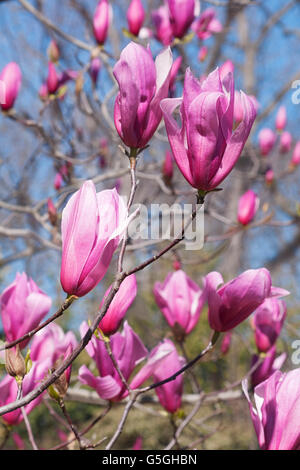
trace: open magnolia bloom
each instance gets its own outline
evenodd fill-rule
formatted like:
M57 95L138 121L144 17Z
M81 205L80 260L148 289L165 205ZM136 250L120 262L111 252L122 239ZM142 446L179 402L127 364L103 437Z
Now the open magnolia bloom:
M209 307L208 317L210 326L214 331L224 332L230 330L242 322L262 304L266 298L273 297L280 297L290 294L284 289L272 286L272 281L269 271L264 267L259 269L251 269L244 272L234 279L225 284L220 273L216 272L209 273L204 279L204 287Z
M299 426L300 414L300 369L296 369L287 373L283 373L279 371L274 372L267 380L255 387L254 393L255 407L251 401L247 389L247 380L243 381L243 390L248 401L250 410L251 416L260 447L264 450L298 450L300 446L300 430Z
M150 49L133 42L131 42L122 50L120 58L114 67L113 72L119 86L119 92L116 98L114 112L114 119L116 128L119 135L122 140L128 147L135 148L141 148L145 147L157 128L162 118L162 112L160 108L160 101L168 96L171 69L172 65L172 56L171 49L167 48L157 56L154 63Z
M50 297L40 290L36 283L24 273L21 274L17 273L15 280L3 291L0 297L0 308L3 327L7 342L14 341L21 337L38 326L40 322L50 310L52 302ZM30 338L20 343L20 348L24 349L30 340Z
M253 124L256 114L256 110L251 98L241 92L241 103L243 110L243 118L234 131L234 82L232 73L228 73L224 78L217 67L202 83L196 79L188 68L185 75L183 98L169 98L162 100L161 104L168 138L177 164L184 177L193 187L205 192L215 189L231 171L240 156ZM180 128L172 113L180 106L181 124Z
M191 332L196 325L199 319L205 299L202 291L198 285L187 276L183 270L178 270L172 273L169 273L163 283L156 282L154 286L154 294L156 302L174 332L175 336L180 340L187 334Z

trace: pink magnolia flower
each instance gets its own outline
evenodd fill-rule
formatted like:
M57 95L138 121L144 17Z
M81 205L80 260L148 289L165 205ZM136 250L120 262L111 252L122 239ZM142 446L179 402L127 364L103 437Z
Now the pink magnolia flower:
M258 137L260 150L263 156L267 156L272 150L276 141L276 135L272 130L272 129L267 128L263 128L259 133Z
M113 254L117 247L128 222L127 209L124 202L115 189L102 191L97 193L93 183L90 179L84 183L81 188L71 197L62 213L62 248L61 283L65 292L70 295L83 296L95 287L104 276L109 266Z
M131 382L131 388L133 389L137 388L149 378L152 377L154 382L159 382L171 376L183 367L185 363L184 358L180 357L178 354L174 344L171 340L166 339L152 350L145 364ZM170 413L175 413L180 408L183 389L183 375L181 374L173 380L154 389L162 406Z
M151 15L152 20L155 30L155 36L163 45L167 46L171 44L173 39L173 32L172 27L170 21L168 8L165 4L153 11Z
M242 101L244 108L244 115L243 120L233 132L233 124L234 88L233 78L231 74L222 80L218 67L201 83L195 79L190 70L186 70L184 86L183 98L163 99L161 104L169 142L176 162L183 175L192 186L203 191L210 191L217 187L231 171L239 157L249 134L256 115L256 111L250 98L242 92ZM179 105L182 123L181 130L172 114Z
M80 367L78 377L81 383L87 385L96 390L98 394L102 399L114 401L120 401L128 395L128 391L122 382L117 371L114 366L105 346L104 341L93 336L91 340L86 347L86 351L95 362L100 376L96 376L84 365ZM124 377L128 381L137 364L147 355L147 351L139 337L125 321L122 333L116 333L110 337L110 344L113 354ZM84 322L79 329L83 337L89 326Z
M188 277L183 270L178 270L168 274L164 283L156 282L154 286L154 294L156 302L166 319L168 323L174 331L175 335L181 338L192 331L199 319L203 306L205 300L202 291L198 285Z
M167 0L168 5L170 22L174 37L179 38L183 38L186 34L194 19L195 0Z
M286 353L282 353L282 354L276 357L276 347L275 345L270 348L266 354L266 356L261 364L252 372L251 377L251 384L253 388L271 376L276 370L280 370L287 357ZM260 359L260 356L256 355L253 355L251 363L251 369L254 368L257 363Z
M291 134L287 131L285 131L281 134L280 139L280 152L283 153L287 153L291 150L292 142L292 138Z
M210 326L214 331L224 332L234 328L244 320L260 306L267 297L280 297L290 294L286 290L272 286L271 276L268 270L264 268L259 269L251 269L244 272L234 279L220 287L224 282L222 276L217 272L210 272L204 279L204 287L207 298L209 311L208 316Z
M134 274L125 278L116 294L113 299L105 315L99 324L99 327L105 335L111 335L115 333L119 328L122 321L125 316L127 311L133 302L137 294L137 287L136 278ZM99 308L101 308L104 302L112 287L111 285L105 293L102 301Z
M249 395L247 391L247 382L243 382L243 389L249 404L250 412L252 420L258 440L260 448L264 450L295 450L299 449L300 443L300 430L298 425L300 417L300 369L296 369L286 373L277 371L270 376L267 380L256 386L254 392L255 406L251 403Z
M74 333L70 331L65 334L62 328L53 322L43 329L36 333L33 339L30 350L30 356L33 362L42 362L48 359L52 367L58 359L64 355L70 345L71 345L73 350L76 347L77 343Z
M300 163L300 139L296 144L294 148L291 163L294 165L299 165Z
M33 363L32 367L29 373L25 375L22 385L23 393L24 397L26 395L37 387L47 374L49 369L49 361L47 360L40 363ZM0 383L0 406L3 406L15 401L17 396L18 388L16 380L7 374ZM18 425L23 419L22 413L20 409L18 409L2 415L2 419L9 425ZM27 416L41 402L45 392L44 392L27 405L25 405L25 409Z
M198 37L202 40L208 39L212 34L221 32L223 28L221 23L216 17L216 11L212 8L208 8L203 12L197 20L193 23L192 28L195 32Z
M101 70L102 64L101 60L97 57L92 59L89 69L89 73L94 84L98 83L97 82L100 70Z
M130 33L134 35L134 36L138 36L141 28L143 24L145 17L145 13L141 0L131 0L129 7L127 11L127 19Z
M49 61L48 66L47 86L49 94L55 94L59 87L59 76L55 68L55 66L51 61L50 63Z
M63 178L61 173L59 172L58 171L55 175L54 180L54 187L57 191L58 190L61 188L63 182Z
M173 175L173 159L172 154L168 149L165 153L165 158L162 169L163 179L164 177L165 182L170 183L172 179Z
M251 190L249 190L241 196L239 200L238 207L238 220L242 225L246 225L250 223L254 218L259 206L259 199L256 193Z
M276 130L281 131L286 127L287 121L287 115L285 106L280 106L277 113L275 121Z
M106 40L110 23L110 9L109 5L108 0L100 0L96 8L93 19L93 23L94 35L97 41L100 45L104 44Z
M22 76L20 68L15 62L9 62L3 69L0 74L0 84L3 84L1 88L0 105L3 110L8 110L12 108L17 97L20 89L22 80Z
M168 95L171 68L172 64L172 55L169 48L158 55L154 63L150 50L138 44L131 42L121 53L120 59L115 66L113 72L119 86L119 92L115 101L114 116L114 120L117 131L123 141L128 147L135 148L144 148L156 130L162 116L160 108L160 101Z
M255 340L258 350L262 352L268 351L275 343L281 331L286 316L287 310L285 302L276 298L268 298L261 304L255 312L253 319L253 323L255 331Z
M51 305L51 298L38 288L34 281L24 273L21 274L17 273L15 280L3 291L0 297L0 305L2 322L5 335L6 341L11 342L21 337L38 326L43 317L49 312ZM28 343L29 339L20 343L20 349L24 348Z

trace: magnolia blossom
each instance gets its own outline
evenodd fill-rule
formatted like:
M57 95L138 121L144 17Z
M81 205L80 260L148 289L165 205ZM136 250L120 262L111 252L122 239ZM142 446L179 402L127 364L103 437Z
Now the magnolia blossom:
M100 70L101 70L102 64L101 60L97 57L92 59L89 69L89 73L94 84L98 83L97 82Z
M276 130L281 131L286 127L287 121L287 115L285 106L280 106L277 113L275 121Z
M51 298L42 291L31 278L27 277L26 273L21 274L17 273L15 280L3 291L0 297L0 305L3 328L7 342L11 342L21 337L38 326L43 317L49 312L51 305ZM29 343L29 338L20 343L20 348L23 348Z
M177 337L182 338L185 334L189 334L196 325L199 319L203 307L204 301L203 293L199 286L187 276L185 272L181 270L176 271L168 274L164 282L162 283L156 282L154 286L154 294L156 302Z
M260 448L264 450L295 450L299 449L300 443L300 431L299 427L300 413L300 369L296 369L286 373L277 371L270 376L267 380L255 387L254 394L255 405L252 404L247 390L247 382L243 381L243 389L249 404L250 412L252 420L258 440Z
M250 132L256 113L252 100L242 92L241 98L244 109L243 120L233 132L234 83L232 75L228 74L225 78L221 78L218 67L201 84L192 74L189 68L185 73L183 98L164 99L161 103L168 137L177 165L185 178L193 187L203 191L210 191L217 187L231 171L239 157ZM180 129L172 114L179 105L182 124Z
M282 300L275 298L268 298L261 304L255 312L253 319L253 324L255 331L255 340L258 350L262 352L268 351L275 343L281 331L287 312L286 303Z
M22 78L22 74L19 66L14 62L9 62L3 69L0 74L0 105L2 109L6 111L12 108L17 97L21 86Z
M98 44L103 45L106 40L108 32L110 21L110 9L109 5L108 0L100 0L96 8L93 19L93 24L94 34Z
M255 366L262 358L258 355L253 355L250 368L254 369L251 375L251 383L252 387L254 387L268 378L277 370L280 370L287 357L286 353L282 353L282 354L276 357L276 346L272 346L268 351L262 363L255 368Z
M134 36L138 36L141 28L143 24L145 17L145 13L141 0L131 0L129 7L127 11L127 19L130 33L134 35Z
M254 218L259 206L259 199L257 195L254 191L250 190L247 191L247 192L243 194L239 200L238 207L238 220L242 225L246 225L250 223L253 219Z
M105 346L104 341L93 336L91 340L86 347L86 351L95 362L100 375L96 376L84 365L80 367L78 377L82 384L87 385L96 390L99 396L104 399L114 401L120 401L128 395L128 391L122 382L118 373L114 366ZM110 337L110 344L113 354L126 381L128 381L137 364L147 355L147 350L139 337L125 321L122 333L116 333ZM82 338L89 327L84 321L80 328Z
M174 38L183 38L187 32L192 23L194 19L195 4L195 0L167 0L167 3L169 11L170 22Z
M166 5L162 5L156 10L152 11L151 16L152 20L155 30L155 36L163 45L167 46L171 44L173 39L173 32L172 27L170 21L168 8Z
M52 322L34 335L30 350L30 356L33 362L41 362L48 359L52 367L56 361L63 356L71 344L73 350L76 347L77 343L74 333L70 331L65 334L62 328L57 324Z
M220 273L216 272L209 273L204 279L204 287L209 309L208 316L210 326L213 330L221 332L227 331L232 329L242 322L262 304L267 297L280 297L290 294L286 290L272 286L271 276L268 270L264 268L258 269L251 269L244 272L236 278L225 284Z
M37 387L47 374L50 366L50 362L47 358L45 361L39 362L34 362L29 373L25 375L22 384L23 395L26 395ZM18 386L16 380L7 374L0 383L0 406L3 406L15 401L18 393ZM9 425L17 425L24 419L20 408L0 416ZM42 401L45 391L24 407L27 415Z
M61 283L65 292L70 295L83 296L95 287L104 276L109 266L113 254L117 247L128 222L126 205L115 189L102 191L97 193L93 183L90 179L84 183L81 188L71 197L62 213L62 248Z
M292 142L292 135L287 131L285 131L281 134L280 139L280 152L283 153L287 153L291 150Z
M99 324L99 327L105 335L111 335L115 333L118 329L122 321L125 316L127 311L133 302L137 294L137 287L136 278L134 274L133 275L126 277L121 284L119 289L111 302L105 315ZM102 301L100 305L100 310L104 302L112 287L111 285L105 293Z
M119 92L115 101L114 118L116 128L122 140L128 147L135 148L144 148L156 130L162 116L160 108L160 101L168 95L171 68L172 64L172 55L169 48L160 53L154 63L150 50L138 44L131 42L121 53L120 59L115 66L113 72L119 86Z
M260 150L263 156L267 156L272 150L276 141L276 135L273 131L272 129L267 128L263 128L259 133L258 137Z
M51 61L50 63L49 61L48 66L47 86L49 94L54 94L58 90L59 84L59 77L57 72L56 71L55 66Z
M203 12L197 20L193 23L192 27L199 39L203 40L207 39L213 34L221 32L223 28L221 23L216 17L216 11L212 8L208 8Z
M154 382L159 382L171 376L178 371L184 366L185 362L184 358L180 357L178 354L174 344L171 340L166 339L152 350L145 364L131 382L131 389L137 388L145 382L148 378L152 377ZM183 375L181 374L174 380L155 388L156 393L161 404L169 413L175 413L180 408L183 389Z
M291 163L294 165L299 165L300 163L300 141L297 141L297 142L294 148Z

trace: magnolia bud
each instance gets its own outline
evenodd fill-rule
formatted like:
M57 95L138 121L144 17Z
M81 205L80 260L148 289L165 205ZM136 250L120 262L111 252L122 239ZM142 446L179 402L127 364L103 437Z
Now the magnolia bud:
M52 40L49 45L47 51L48 57L51 62L56 63L58 62L60 55L59 47L58 47L57 43L53 40Z
M19 345L17 345L16 348L6 349L5 356L5 366L6 370L9 375L18 379L23 379L23 378L26 374L26 367L24 359L20 351Z

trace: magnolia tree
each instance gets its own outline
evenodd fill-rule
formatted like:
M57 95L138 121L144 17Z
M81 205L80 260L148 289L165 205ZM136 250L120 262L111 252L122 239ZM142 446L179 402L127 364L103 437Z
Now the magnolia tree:
M171 0L91 1L0 0L1 45L0 76L1 136L1 287L0 308L2 326L0 402L2 448L101 449L125 448L194 449L210 448L295 449L300 448L300 381L297 306L299 223L298 166L300 162L299 119L299 26L300 6L296 0L279 2ZM52 436L43 436L44 423L53 430Z

